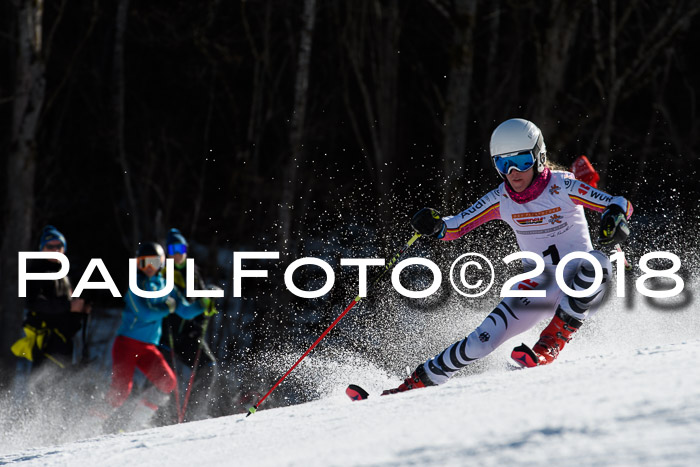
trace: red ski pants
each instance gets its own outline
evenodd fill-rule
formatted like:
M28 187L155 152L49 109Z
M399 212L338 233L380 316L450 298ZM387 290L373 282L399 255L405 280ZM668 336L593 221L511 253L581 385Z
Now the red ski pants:
M133 376L136 367L142 371L148 380L152 382L157 389L168 394L175 388L176 382L175 374L155 345L146 343L123 336L117 336L112 349L113 364L111 385L106 399L113 407L119 407L126 401L133 387Z

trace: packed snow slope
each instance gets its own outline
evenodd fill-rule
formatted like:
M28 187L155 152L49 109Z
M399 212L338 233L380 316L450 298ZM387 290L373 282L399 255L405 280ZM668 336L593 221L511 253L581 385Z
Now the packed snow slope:
M116 435L102 435L99 426L90 428L90 419L77 421L44 414L7 423L8 411L0 408L0 452L0 465L43 466L88 466L299 465L532 465L700 465L700 313L694 299L698 281L687 281L682 295L671 299L646 299L632 293L625 298L612 297L592 319L588 320L553 365L528 369L513 369L509 356L512 348L522 342L533 344L546 322L510 340L445 384L381 398L380 390L397 386L405 375L391 374L372 357L339 350L328 339L316 348L282 384L316 393L317 401L287 407L261 410L249 417L237 415ZM396 343L425 352L426 341L437 351L461 338L482 320L488 312L457 307L449 319L416 321L403 337L394 335ZM381 347L380 351L391 356L397 369L405 364L414 366L435 354L423 355L417 360L406 352ZM360 384L373 395L366 401L352 402L343 394L348 383ZM281 376L300 354L274 354L265 359L279 366L275 372ZM422 315L406 312L406 318Z
M499 352L495 363L479 374L456 378L444 385L386 397L372 396L366 401L352 402L342 393L347 381L338 381L333 394L316 401L295 406L260 411L249 417L239 415L116 435L103 436L60 446L35 448L0 456L0 465L45 466L83 466L302 465L532 465L554 461L568 465L700 465L700 371L696 368L700 357L700 339L683 341L600 352L573 352L553 365L531 369L512 369ZM361 383L372 393L389 384L383 375L369 371Z

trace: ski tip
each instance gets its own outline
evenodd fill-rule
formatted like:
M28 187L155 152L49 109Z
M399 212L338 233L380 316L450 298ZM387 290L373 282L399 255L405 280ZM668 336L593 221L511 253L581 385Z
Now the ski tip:
M532 349L524 343L514 348L511 354L511 358L521 367L526 368L530 368L534 367L538 365L538 359L536 355Z
M357 385L351 384L346 388L346 393L351 400L356 401L368 399L369 395L364 389Z

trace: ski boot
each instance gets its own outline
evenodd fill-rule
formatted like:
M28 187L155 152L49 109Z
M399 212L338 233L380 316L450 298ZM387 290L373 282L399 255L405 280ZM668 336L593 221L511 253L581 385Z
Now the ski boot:
M433 384L426 375L422 365L420 365L409 377L405 379L403 383L396 388L392 389L384 390L381 395L383 396L403 392L414 389L432 386Z
M129 404L124 404L119 407L112 407L111 412L106 417L103 415L98 415L99 418L103 419L101 426L102 434L111 434L122 433L126 431L128 421L131 415Z
M525 367L532 367L552 363L567 343L572 339L572 335L577 332L582 323L579 319L569 316L559 307L554 317L547 327L543 330L538 341L531 349L524 344L513 349L511 356L516 362Z
M154 426L153 421L155 415L159 408L167 403L171 394L163 393L154 386L151 386L145 390L137 400L135 400L131 412L127 431L135 431L150 428Z

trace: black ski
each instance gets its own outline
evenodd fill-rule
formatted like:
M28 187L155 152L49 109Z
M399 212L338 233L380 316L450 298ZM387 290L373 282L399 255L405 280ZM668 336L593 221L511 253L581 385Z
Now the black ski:
M369 393L359 386L358 385L350 384L346 389L346 393L351 400L355 401L364 400L369 397Z

